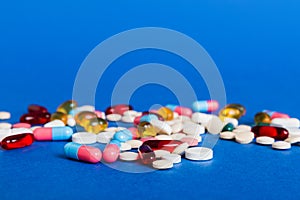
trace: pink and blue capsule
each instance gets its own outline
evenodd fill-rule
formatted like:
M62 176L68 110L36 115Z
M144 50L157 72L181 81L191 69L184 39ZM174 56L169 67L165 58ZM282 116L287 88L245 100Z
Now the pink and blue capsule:
M64 127L48 127L38 128L33 131L34 137L36 140L45 141L65 140L69 140L71 137L73 133L73 132L72 128L66 126Z

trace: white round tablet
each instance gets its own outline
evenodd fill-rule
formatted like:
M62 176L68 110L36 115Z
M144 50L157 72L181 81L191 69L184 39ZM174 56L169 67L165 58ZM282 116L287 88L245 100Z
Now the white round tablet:
M238 129L247 131L251 131L251 126L247 125L245 125L241 124L243 125L239 125L235 128Z
M211 119L208 122L206 127L209 133L214 134L219 134L223 128L224 126L222 125L224 125L220 118L217 116L213 115Z
M293 136L288 138L285 140L285 141L292 144L299 143L300 143L300 136Z
M189 135L195 135L204 134L205 132L205 127L201 125L197 124L193 122L185 122L183 125L183 132Z
M138 160L139 156L138 153L132 152L121 152L119 155L119 159L125 161L134 161Z
M274 142L272 145L273 150L274 149L281 150L286 150L291 148L291 144L287 142L283 141L276 141L278 142Z
M267 136L261 136L256 138L256 143L263 145L272 145L275 141L275 139Z
M162 156L170 154L170 152L165 150L155 150L154 153L156 157L157 158L161 158Z
M4 122L3 122L1 123L0 124L0 129L10 129L12 126L12 124Z
M97 142L100 143L106 144L110 142L110 141L113 137L115 133L116 132L110 131L111 132L107 131L105 132L100 132L97 136Z
M203 147L193 147L185 150L185 158L190 159L188 160L193 160L202 161L211 160L213 157L213 150L209 148Z
M152 163L153 168L158 169L169 169L173 167L173 162L172 162L168 160L157 160Z
M92 133L86 132L78 132L72 135L72 142L80 144L92 144L97 142L97 135Z
M131 150L131 145L127 143L122 142L121 145L120 150L123 151L127 151Z
M186 143L183 143L179 145L173 150L172 154L175 154L182 155L189 146L189 144L185 142Z
M11 118L11 113L10 112L2 111L0 113L0 120L6 120Z
M136 149L140 147L143 143L142 141L138 140L129 140L125 142L127 143L132 146L131 147L131 148Z
M230 131L224 131L226 132L221 132L220 134L220 138L223 139L227 140L231 140L235 138L235 133Z
M163 160L168 160L172 162L174 163L172 164L176 164L181 162L181 156L177 154L168 154L161 157Z
M106 116L106 119L109 121L120 121L122 118L122 116L118 114L110 114Z
M235 138L236 142L240 143L241 144L248 144L252 142L254 138L254 133L252 132L240 132L235 134Z

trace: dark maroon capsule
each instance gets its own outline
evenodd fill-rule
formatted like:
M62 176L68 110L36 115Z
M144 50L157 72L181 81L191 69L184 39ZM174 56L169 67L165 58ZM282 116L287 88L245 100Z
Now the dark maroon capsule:
M176 147L177 147L183 143L183 142L176 140L148 140L143 143L144 144L148 146L153 150L164 150L168 151L172 153Z
M31 113L37 114L40 113L46 113L48 112L47 108L44 107L39 105L33 104L31 105L29 105L28 108L28 112Z
M156 157L153 151L148 145L144 144L140 146L138 150L139 154L140 157L143 163L144 164L148 165L153 163L156 159Z
M40 114L32 113L27 113L29 114L25 114L21 116L20 121L20 122L25 123L32 124L30 125L44 124L49 122L51 117L51 114L49 113L38 113Z
M133 107L131 105L123 104L117 104L119 105L112 106L107 108L105 112L106 115L113 114L118 114L123 115L123 113L129 110L133 110Z
M284 140L288 138L289 134L288 130L284 128L280 127L266 126L254 126L251 131L255 134L255 137L264 136L272 137L273 138L277 140Z

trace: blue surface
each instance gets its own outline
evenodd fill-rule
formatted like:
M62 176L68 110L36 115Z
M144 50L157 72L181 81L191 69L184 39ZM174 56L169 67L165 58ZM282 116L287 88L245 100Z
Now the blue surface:
M216 0L194 1L135 1L87 1L14 1L2 2L0 8L0 21L1 25L0 50L1 86L0 109L12 111L13 116L10 122L16 122L21 114L25 113L28 104L35 103L44 105L54 112L58 104L72 97L72 90L77 71L84 59L92 49L102 41L115 34L132 28L152 26L170 28L181 32L193 38L203 46L214 60L220 71L226 88L227 102L237 102L246 106L247 114L241 121L250 123L254 114L263 109L278 110L300 119L298 106L300 98L298 93L300 65L299 51L300 39L300 1L266 0L258 1ZM300 147L294 146L290 151L275 151L270 148L253 144L243 145L232 142L219 140L214 148L215 156L211 162L190 162L185 160L171 170L139 174L124 173L101 164L92 165L66 159L63 154L64 142L35 142L31 147L10 151L0 150L0 185L1 199L56 199L60 198L71 199L104 198L123 199L142 197L146 199L163 198L174 199L188 197L192 199L239 198L252 199L256 197L267 199L299 199L299 159ZM112 91L115 84L122 75L134 66L146 63L161 63L175 68L188 79L200 99L209 99L209 94L203 80L185 60L167 52L150 49L141 51L132 52L119 58L105 71L105 77L100 81L95 99L97 108L104 110L109 104ZM130 102L138 110L147 110L154 104L177 104L176 97L168 88L153 83L139 88L132 96Z

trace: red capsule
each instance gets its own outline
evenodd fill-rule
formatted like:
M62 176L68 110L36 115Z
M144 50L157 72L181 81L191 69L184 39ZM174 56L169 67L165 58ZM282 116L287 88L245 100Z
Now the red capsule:
M28 112L31 113L46 113L48 112L47 108L44 107L39 105L33 104L31 105L29 105L28 108Z
M107 108L105 112L106 115L113 114L118 114L123 115L123 113L129 110L133 110L133 107L131 105L123 104L117 104L119 105L112 106Z
M273 138L277 140L284 140L288 138L289 134L288 130L284 128L280 127L266 126L254 126L251 131L255 134L255 137L264 136L272 137Z
M27 123L33 125L40 124L44 124L49 122L51 117L51 114L49 113L38 113L40 114L32 113L27 113L29 114L25 114L21 116L20 121L22 123Z
M173 152L176 147L183 143L183 142L176 140L148 140L143 143L143 144L147 145L153 150L165 150L171 152Z
M24 147L29 146L33 143L34 139L33 134L29 133L23 133L21 134L11 135L4 138L1 142L1 147L4 149L8 150L20 148Z

